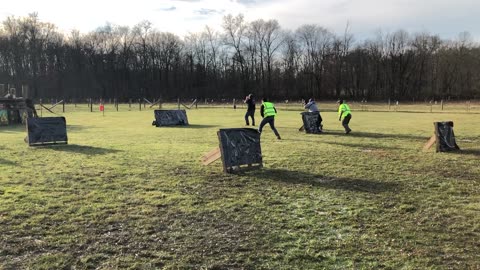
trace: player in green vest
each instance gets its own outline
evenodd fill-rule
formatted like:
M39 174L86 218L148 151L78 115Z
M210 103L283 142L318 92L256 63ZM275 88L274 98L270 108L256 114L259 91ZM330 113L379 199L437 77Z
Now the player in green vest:
M351 111L349 106L342 100L341 99L336 102L339 104L338 112L339 116L339 121L341 121L343 117L342 126L344 127L346 135L347 133L348 135L351 131L351 130L348 125L352 117Z
M275 117L277 113L277 111L273 103L269 102L267 98L263 98L262 103L260 110L260 113L263 118L263 119L260 124L258 131L261 133L264 126L268 123L278 139L280 140L281 138L276 128L275 127Z

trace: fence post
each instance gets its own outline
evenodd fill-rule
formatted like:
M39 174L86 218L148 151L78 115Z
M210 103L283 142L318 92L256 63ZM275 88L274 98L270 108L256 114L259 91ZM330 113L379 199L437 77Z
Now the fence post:
M90 98L90 112L93 112L93 100L94 99Z
M139 105L139 111L141 111L141 99L138 99Z
M180 98L177 98L177 102L178 110L180 110Z
M441 109L443 112L444 106L444 102L442 98L441 103Z
M39 101L40 103L40 107L41 117L43 117L43 106L41 97Z
M391 102L390 97L388 100L388 109L390 112Z
M64 97L62 105L62 110L64 114L65 112L65 99Z

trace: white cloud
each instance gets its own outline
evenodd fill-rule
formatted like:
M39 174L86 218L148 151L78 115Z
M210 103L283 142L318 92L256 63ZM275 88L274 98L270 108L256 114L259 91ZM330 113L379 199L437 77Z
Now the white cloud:
M398 29L404 29L412 32L427 31L449 37L454 36L458 33L466 30L480 38L480 33L473 27L480 24L479 17L473 13L480 9L480 2L468 0L458 0L454 2L442 0L347 0L340 1L334 0L311 1L307 0L298 0L294 3L288 2L277 9L276 16L282 26L291 26L287 28L295 28L306 23L315 23L337 32L342 32L348 21L353 32L361 36L372 36L374 31L380 28L386 31L394 31Z
M480 18L475 12L480 10L480 1L466 0L447 1L443 0L138 0L134 1L120 0L85 0L75 2L62 0L17 0L15 1L2 1L0 8L0 20L4 20L8 15L25 16L29 13L38 12L40 19L56 24L59 29L67 31L76 28L83 32L91 31L108 22L115 24L132 26L143 20L149 20L158 30L172 32L182 35L203 30L206 24L220 30L223 16L230 13L234 15L243 13L248 21L259 19L277 19L282 27L293 30L303 24L318 24L340 34L348 21L354 34L360 38L372 36L375 30L380 28L387 32L402 29L412 32L426 31L439 34L443 37L454 37L460 32L469 31L476 39L480 39L480 30L476 30L480 22Z

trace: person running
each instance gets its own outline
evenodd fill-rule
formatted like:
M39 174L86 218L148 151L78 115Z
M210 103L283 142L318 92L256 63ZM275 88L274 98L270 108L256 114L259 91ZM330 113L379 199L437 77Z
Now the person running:
M268 123L279 141L281 138L276 128L275 127L275 117L277 113L277 111L273 103L269 102L267 98L263 98L262 103L260 110L261 115L263 119L260 124L258 131L260 133L262 133L262 130L264 126Z
M25 98L25 103L27 110L28 117L33 117L38 118L38 116L37 112L35 108L35 106L32 100L27 98L26 100Z
M305 104L304 107L306 109L310 112L318 113L318 120L316 124L319 131L320 132L322 132L323 126L322 124L321 124L323 120L320 114L319 108L318 107L315 102L313 98L310 98L308 103Z
M249 117L251 117L252 121L252 126L255 126L255 121L254 117L255 111L255 101L253 97L253 94L248 94L243 102L247 104L247 113L246 111L245 117L246 125L249 126Z
M348 134L352 131L348 126L350 121L352 117L351 111L349 106L344 102L345 101L341 99L337 101L337 104L339 104L338 112L339 116L339 121L341 121L343 116L342 126L344 127L345 130L345 133Z

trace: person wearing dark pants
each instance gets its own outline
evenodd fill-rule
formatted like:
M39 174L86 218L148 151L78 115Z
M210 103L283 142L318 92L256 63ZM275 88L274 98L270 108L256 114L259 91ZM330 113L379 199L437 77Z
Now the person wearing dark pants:
M260 112L263 119L258 129L259 133L262 133L262 130L264 126L268 123L279 141L281 139L280 135L275 127L275 117L277 113L277 111L273 103L269 102L267 98L263 98L261 107Z
M37 112L35 108L35 106L32 100L27 98L26 100L25 98L25 104L27 109L28 115L28 116L38 118L38 116Z
M336 102L339 104L338 112L339 116L339 120L340 122L343 116L342 126L344 127L346 135L347 133L348 135L351 131L351 129L349 127L349 123L352 117L350 107L341 99Z
M247 127L249 124L249 117L251 117L252 121L252 126L255 126L255 120L254 116L255 112L255 101L253 98L253 94L250 94L245 98L244 103L248 104L247 105L247 111L245 115L245 120Z

